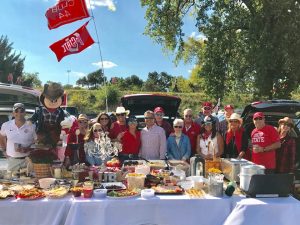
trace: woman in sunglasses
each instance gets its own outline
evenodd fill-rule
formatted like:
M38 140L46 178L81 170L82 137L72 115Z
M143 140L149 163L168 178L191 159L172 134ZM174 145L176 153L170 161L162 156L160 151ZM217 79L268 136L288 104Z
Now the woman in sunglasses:
M185 161L189 160L191 153L191 146L189 138L184 133L183 135L182 130L184 125L184 121L181 119L175 119L173 123L174 133L174 135L170 135L167 140L167 155L169 159L179 160L183 160Z
M101 159L98 155L97 153L98 151L97 146L95 140L99 138L102 131L102 128L100 123L95 123L88 132L84 139L85 141L84 147L86 159L86 162L92 166L98 166L102 164L102 160Z
M216 157L220 157L223 153L224 147L224 143L223 139L221 135L216 129L216 125L212 117L207 115L204 119L200 133L197 138L197 150L196 148L197 153L201 155L204 159L213 159L214 155Z
M228 120L228 129L225 134L225 136L224 155L223 153L224 158L239 158L237 159L245 158L249 160L250 160L249 156L248 143L248 138L246 133L243 127L242 126L243 121L239 114L235 113L232 113Z
M294 127L294 123L292 119L288 117L284 117L284 118L279 120L279 124L278 131L280 138L281 146L276 152L276 172L279 173L293 173L295 168L296 143L297 134L295 132L293 128Z
M65 165L66 167L79 163L85 163L84 139L84 138L88 130L88 122L89 120L86 114L80 114L77 120L79 129L74 130L72 129L67 138L67 146L65 152Z
M97 120L96 122L100 124L103 131L104 132L108 132L110 131L111 123L112 125L110 117L107 113L103 112L102 112L97 116Z

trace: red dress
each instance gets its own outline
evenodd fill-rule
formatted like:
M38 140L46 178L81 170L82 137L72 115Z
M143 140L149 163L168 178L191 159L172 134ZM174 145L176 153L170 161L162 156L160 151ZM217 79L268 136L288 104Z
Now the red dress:
M124 135L122 139L122 151L119 153L124 154L136 154L136 156L139 152L140 147L141 143L140 136L140 131L136 131L136 136L132 135L128 130L124 133Z

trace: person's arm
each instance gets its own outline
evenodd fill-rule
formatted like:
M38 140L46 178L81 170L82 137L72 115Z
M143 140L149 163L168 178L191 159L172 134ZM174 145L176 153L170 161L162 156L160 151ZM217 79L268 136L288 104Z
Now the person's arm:
M218 157L219 157L223 154L224 148L224 142L223 138L220 134L220 133L217 132L217 139L218 147L218 151L216 155Z
M160 147L159 151L160 155L160 159L165 159L166 154L167 150L166 136L165 135L163 128L162 130L164 132L161 132L160 137Z
M182 160L188 160L190 158L191 154L191 146L189 138L186 136L185 136L184 140L185 138L186 147L185 145L186 149L186 152L182 158Z

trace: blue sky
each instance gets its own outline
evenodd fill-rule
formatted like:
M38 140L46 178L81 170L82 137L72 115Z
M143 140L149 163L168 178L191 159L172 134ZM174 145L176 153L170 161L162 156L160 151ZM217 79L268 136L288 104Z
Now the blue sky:
M55 5L56 0L2 0L0 14L0 35L7 35L9 41L14 43L13 47L17 52L21 52L22 56L26 56L24 72L39 72L39 77L43 83L49 80L68 84L68 75L67 71L70 70L69 77L69 83L74 85L78 78L96 70L100 68L101 62L97 43L80 53L64 57L59 63L54 53L50 50L49 46L53 43L70 34L84 24L88 19L77 21L52 30L48 29L45 13L47 9ZM141 7L139 0L90 0L93 11L99 36L105 69L105 74L109 79L114 76L121 77L127 77L135 74L145 81L149 72L166 72L174 76L182 76L188 78L190 70L193 68L193 64L185 65L181 63L176 67L173 63L174 56L163 53L162 47L153 41L150 37L143 35L146 24L144 17L145 13L145 9ZM184 29L186 36L197 36L196 29L194 25L195 22L188 18L186 21ZM88 26L88 30L95 41L97 40L93 23L91 21Z

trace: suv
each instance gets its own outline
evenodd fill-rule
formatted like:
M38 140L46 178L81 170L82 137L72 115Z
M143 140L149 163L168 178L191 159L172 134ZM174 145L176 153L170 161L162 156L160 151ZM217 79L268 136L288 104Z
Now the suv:
M180 98L175 96L156 94L135 94L131 95L126 95L121 98L121 102L123 106L126 109L130 110L130 115L136 116L139 122L139 129L145 127L144 116L145 111L150 110L155 110L153 109L159 106L163 108L165 112L164 119L168 121L171 125L172 124L174 119L179 116L178 110L181 102Z
M275 127L278 127L278 121L286 116L292 118L295 124L295 131L298 137L296 147L297 147L296 152L296 168L300 171L300 112L300 102L291 100L270 100L263 102L255 102L251 104L246 106L242 114L243 121L243 125L250 139L251 132L255 127L252 120L254 112L263 112L265 116L266 123Z
M19 102L24 104L26 109L26 116L29 117L35 112L36 107L37 107L41 104L39 100L40 92L40 91L32 89L32 88L9 84L4 83L0 83L0 127L5 122L11 119L12 119L12 109L14 104L18 102Z

